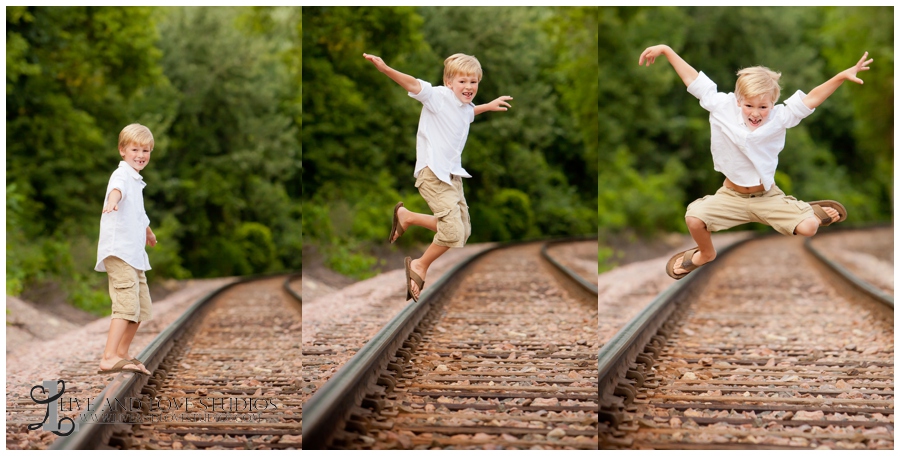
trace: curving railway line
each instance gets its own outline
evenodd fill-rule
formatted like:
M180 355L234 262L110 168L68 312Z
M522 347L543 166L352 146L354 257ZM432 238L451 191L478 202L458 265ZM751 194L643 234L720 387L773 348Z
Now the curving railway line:
M801 239L769 236L744 242L665 291L607 341L599 353L599 381L601 397L600 449L893 449L893 307L882 300L822 262L817 252Z
M597 427L596 332L597 323L596 286L573 279L571 268L560 268L539 242L505 246L483 252L448 274L424 293L418 304L410 304L364 346L305 403L305 449L416 449L439 448L455 449L488 448L598 449Z
M93 403L99 405L79 421L80 430L57 440L50 449L276 449L299 449L301 443L300 390L300 304L292 290L299 283L284 275L247 279L222 288L199 301L138 356L153 373L150 377L128 373L117 374Z

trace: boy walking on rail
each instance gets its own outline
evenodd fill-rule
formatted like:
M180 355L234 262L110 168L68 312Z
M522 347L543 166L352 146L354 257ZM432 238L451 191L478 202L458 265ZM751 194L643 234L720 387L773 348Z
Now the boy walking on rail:
M680 279L702 265L714 260L716 256L710 233L750 222L764 223L787 235L814 236L819 228L847 219L847 211L839 202L827 200L807 203L785 194L773 183L779 155L785 144L786 129L794 127L824 101L846 80L862 84L856 73L867 70L873 59L866 60L868 52L852 67L843 71L806 94L799 90L782 104L776 106L780 93L778 82L781 74L760 66L739 70L734 94L717 92L715 83L703 73L697 71L666 45L648 47L639 57L639 65L651 65L659 55L665 56L687 87L688 92L698 98L702 107L710 112L711 148L715 169L726 176L723 186L714 194L698 199L688 206L685 219L696 247L677 254L668 261L666 269L671 278Z
M150 268L148 256L143 246L155 246L158 241L150 228L142 197L142 190L146 185L140 173L149 163L154 144L153 136L148 128L139 124L130 124L119 133L118 148L122 160L109 179L101 220L96 271L107 272L108 276L112 310L109 334L98 373L132 372L142 374L151 374L142 362L128 354L131 343L141 322L151 319L151 300L145 274Z
M404 88L410 96L423 104L417 135L417 158L414 174L417 180L415 185L434 215L410 212L399 201L395 207L389 241L393 244L412 224L437 232L432 243L420 258L413 260L409 257L405 258L407 298L417 301L421 293L428 267L451 247L462 248L471 233L468 208L463 191L462 179L471 177L461 165L461 154L467 138L469 125L477 114L488 111L505 111L511 106L506 102L513 97L502 96L486 104L476 106L472 103L483 75L479 61L475 57L463 54L454 54L444 61L444 86L434 87L429 83L392 69L380 57L362 54L379 70Z

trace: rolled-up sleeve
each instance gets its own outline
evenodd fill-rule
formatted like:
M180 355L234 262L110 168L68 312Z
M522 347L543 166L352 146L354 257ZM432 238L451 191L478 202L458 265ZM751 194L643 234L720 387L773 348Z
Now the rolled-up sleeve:
M693 82L687 87L687 91L697 98L704 109L711 112L717 108L717 106L728 100L728 94L717 92L717 85L706 75L701 71Z
M118 189L121 194L121 200L125 199L127 195L125 177L118 173L114 173L111 177L108 186L106 196L108 200L109 195L114 189Z
M793 95L784 102L784 109L781 111L779 120L785 128L791 128L799 124L801 120L812 114L816 110L813 108L809 108L802 100L807 96L803 91L797 90Z
M419 81L421 88L418 94L408 93L410 97L415 99L423 104L425 108L432 112L436 112L440 107L440 97L434 96L434 88L429 82L417 79Z

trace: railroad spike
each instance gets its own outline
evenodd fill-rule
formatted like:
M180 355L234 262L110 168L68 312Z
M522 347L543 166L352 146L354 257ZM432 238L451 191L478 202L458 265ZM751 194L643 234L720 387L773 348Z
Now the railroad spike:
M633 385L624 382L620 382L615 389L615 394L624 397L626 405L632 404L637 394L637 392Z
M631 379L635 381L635 386L639 387L643 386L644 381L645 379L642 373L636 370L628 370L626 374L626 378Z
M642 353L637 355L636 360L637 362L642 363L649 369L650 368L655 364L655 360L646 354Z
M385 375L378 377L377 384L385 387L385 392L389 392L393 391L396 386L396 381L392 378Z
M380 413L384 406L384 400L375 398L368 397L363 399L361 406L367 408L374 410L376 413Z

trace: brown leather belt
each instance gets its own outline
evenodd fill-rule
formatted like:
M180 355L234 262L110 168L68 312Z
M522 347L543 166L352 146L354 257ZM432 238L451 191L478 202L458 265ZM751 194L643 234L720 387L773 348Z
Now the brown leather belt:
M747 187L739 186L735 184L727 178L726 179L723 185L728 188L737 192L748 195L762 192L766 192L763 185L759 185L751 187Z

